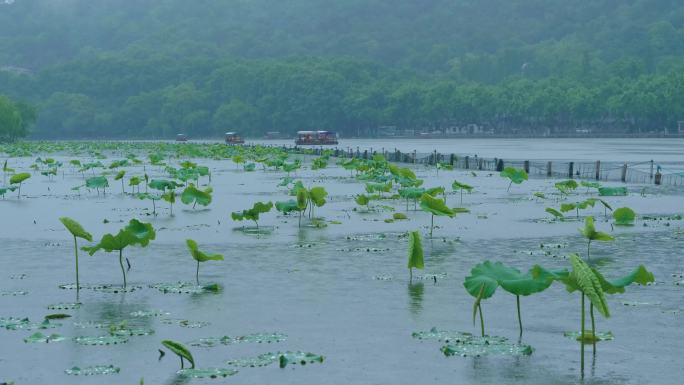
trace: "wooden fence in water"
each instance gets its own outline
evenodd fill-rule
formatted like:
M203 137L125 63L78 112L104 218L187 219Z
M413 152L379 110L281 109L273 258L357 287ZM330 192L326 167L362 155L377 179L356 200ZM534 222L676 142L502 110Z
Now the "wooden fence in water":
M467 156L450 153L440 153L436 151L430 153L402 152L396 149L389 151L383 148L379 149L368 149L314 148L312 153L319 155L326 151L332 151L332 155L337 158L347 158L370 159L376 154L381 154L390 162L428 165L447 164L456 169L499 172L510 166L524 169L531 177L565 179L575 179L601 181L611 181L635 184L649 184L675 186L684 186L684 171L668 170L652 160L644 162L603 162L599 160L593 162L581 161L537 160L506 160L499 158L487 158L475 156ZM284 147L290 151L298 152L301 148L296 147ZM684 163L675 166L668 163L668 167L684 167Z

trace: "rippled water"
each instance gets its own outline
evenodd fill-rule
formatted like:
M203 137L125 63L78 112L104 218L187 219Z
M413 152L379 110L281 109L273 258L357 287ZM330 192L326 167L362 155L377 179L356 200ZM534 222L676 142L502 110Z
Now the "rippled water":
M130 248L124 252L132 264L128 283L141 289L126 294L82 290L80 308L69 312L75 317L57 321L63 326L43 333L57 332L69 338L105 334L104 330L79 328L73 323L130 321L141 327L154 329L154 335L130 337L127 343L110 346L82 346L70 340L46 344L27 344L22 341L34 331L0 329L0 380L14 380L18 384L135 384L144 376L147 384L217 383L306 384L575 384L579 382L579 344L562 336L564 331L579 329L579 297L558 286L522 301L525 342L536 349L530 357L444 357L437 342L412 339L411 332L433 328L478 333L472 319L472 299L461 285L470 268L485 259L499 260L524 270L538 263L550 267L568 266L564 256L571 252L584 252L586 246L577 233L580 222L549 223L544 208L561 204L553 198L543 201L530 198L532 191L544 191L552 197L552 180L531 180L506 192L507 183L495 175L436 171L420 167L416 170L427 186L450 185L454 178L477 187L474 193L465 195L463 205L473 212L451 219L437 218L434 240L424 239L426 271L440 278L408 281L405 231L420 229L425 236L431 218L422 212L408 211L409 221L385 223L393 212L354 213L353 195L363 192L363 185L348 178L349 172L336 167L316 172L302 171L296 176L309 186L322 184L331 194L328 204L316 212L327 219L341 222L321 229L297 227L297 219L266 213L260 225L273 227L273 234L256 236L239 231L241 224L230 221L228 213L250 206L256 200L288 200L286 189L275 187L283 174L272 172L239 173L231 162L199 161L212 167L214 200L209 209L192 210L178 203L171 219L166 202L158 203L159 216L150 216L150 203L122 195L116 182L105 197L83 192L81 198L68 188L82 183L80 175L58 176L54 182L36 175L21 190L28 196L19 201L10 193L1 206L0 291L28 291L28 295L0 296L0 317L29 317L33 322L54 311L46 309L49 304L75 301L74 291L58 289L58 285L73 282L73 243L56 218L65 215L77 219L96 236L118 230L130 217L152 222L159 235L146 249ZM599 206L583 214L596 215L599 229L616 235L617 241L592 245L594 259L610 258L601 268L608 277L621 276L642 262L655 273L657 285L632 288L609 299L612 318L598 320L599 331L612 331L616 340L600 343L594 361L588 349L586 384L678 384L684 373L680 360L684 338L684 286L675 285L684 269L681 252L684 248L683 220L641 221L634 227L612 229ZM180 362L169 354L158 361L162 338L187 342L205 337L236 336L262 332L286 334L287 341L268 344L250 343L191 349L200 367L225 367L225 361L253 357L267 352L304 350L326 356L322 364L286 367L240 368L238 374L225 380L183 380L174 374ZM221 294L163 294L148 284L194 280L195 265L184 244L185 238L195 238L206 251L224 253L226 261L205 263L200 269L201 282L218 282L225 287ZM609 198L613 207L630 206L640 214L670 214L684 211L680 191L650 186L644 198L635 185L630 196ZM514 297L501 291L483 305L487 333L516 340L518 333ZM81 255L81 283L119 284L121 277L116 256L101 252L93 256ZM119 374L99 377L68 377L63 371L74 366L112 365L122 368ZM133 320L131 312L161 310L168 315ZM190 328L163 319L184 319L206 327ZM541 252L541 243L562 245L548 254ZM398 211L406 212L405 201L386 202ZM447 197L450 206L460 205L458 194ZM142 173L142 169L131 168L129 174Z

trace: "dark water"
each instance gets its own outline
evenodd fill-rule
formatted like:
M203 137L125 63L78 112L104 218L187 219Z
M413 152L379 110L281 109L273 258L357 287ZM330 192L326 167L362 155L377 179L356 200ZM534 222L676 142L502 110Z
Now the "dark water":
M281 174L270 172L238 173L231 162L201 162L213 168L214 201L208 210L192 210L179 203L172 219L164 202L158 204L159 216L147 216L149 203L121 195L119 184L113 183L106 197L85 193L79 198L68 188L82 182L77 174L50 182L36 175L23 190L28 196L19 202L12 196L1 202L3 247L0 253L0 291L26 290L28 295L0 297L0 317L26 317L39 322L46 313L69 312L75 317L60 321L64 326L43 333L57 332L67 337L106 334L106 330L76 328L74 322L134 320L129 313L141 310L163 310L170 315L134 321L155 330L152 336L131 337L127 344L99 347L77 345L70 340L47 344L26 344L21 340L34 332L0 330L0 380L14 380L18 384L137 384L142 376L148 384L186 383L175 375L179 362L169 354L158 362L162 338L187 342L204 337L236 336L259 332L278 332L288 335L286 342L191 348L199 367L225 367L226 360L279 351L302 350L324 355L325 363L302 366L241 368L236 376L223 380L192 380L188 383L333 384L579 384L579 344L562 336L564 331L579 329L579 297L558 286L523 301L524 341L536 349L530 357L493 356L477 358L446 357L439 351L440 343L412 339L411 332L433 328L478 333L472 321L472 299L461 285L470 268L485 259L499 260L524 270L538 263L550 267L568 266L562 255L586 250L577 233L580 222L547 223L544 208L561 204L553 199L542 202L529 198L532 191L552 192L552 181L529 181L506 192L507 183L494 176L417 169L426 186L449 185L454 178L476 186L476 192L465 196L463 205L473 212L453 219L436 218L435 239L424 239L427 273L447 274L437 280L407 282L405 231L420 229L425 236L430 219L425 213L408 211L410 221L385 223L392 211L363 214L352 211L354 194L363 193L363 185L350 180L345 170L301 171L299 176L307 186L324 185L332 196L316 214L339 222L322 229L298 228L296 219L266 213L260 224L274 228L272 235L246 235L229 218L230 211L246 208L256 201L288 199L286 189L275 187ZM609 278L625 274L642 262L656 274L657 285L631 288L610 298L611 319L598 318L598 330L613 332L616 340L600 343L595 360L588 351L585 384L677 384L684 373L681 363L684 315L684 288L672 274L684 273L682 221L640 222L632 228L615 229L616 242L593 245L593 257L612 259L601 268ZM125 252L132 264L128 284L143 287L133 293L115 294L81 290L82 308L72 311L47 310L49 304L75 301L75 292L58 289L59 284L74 282L72 241L56 219L64 215L77 219L98 238L103 232L115 232L131 217L153 222L159 236L146 249L130 248ZM206 251L224 253L226 261L205 263L200 269L200 280L224 285L222 294L163 294L147 285L161 282L192 281L196 269L183 240L195 238ZM483 305L488 334L518 339L514 297L500 291ZM654 188L648 195L610 198L614 207L630 206L640 214L667 214L684 211L680 195ZM101 252L93 256L81 255L81 283L98 284L122 281L116 256ZM63 374L66 368L110 363L122 369L117 376L74 377ZM210 322L204 328L188 328L161 323L165 317ZM581 213L596 215L600 231L611 231L600 207ZM539 253L541 243L562 243L555 257ZM387 202L399 211L406 211L404 202ZM457 194L448 196L449 205L459 205ZM131 167L130 175L143 172Z

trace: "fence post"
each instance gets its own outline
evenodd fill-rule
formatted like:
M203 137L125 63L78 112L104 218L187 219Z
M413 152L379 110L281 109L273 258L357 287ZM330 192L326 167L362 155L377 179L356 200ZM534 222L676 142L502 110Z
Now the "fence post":
M569 166L568 177L571 179L573 179L574 175L574 162L569 162Z
M653 172L654 166L654 162L652 159L650 162L650 179L653 179L654 175Z
M662 174L659 172L661 171L657 171L655 175L655 183L656 185L660 185L661 184Z
M368 150L364 150L363 157L366 161L368 158Z
M469 156L466 156L465 159L465 169L469 169Z
M547 177L552 177L552 163L553 162L549 161L547 163L547 171L546 173Z
M455 158L455 156L452 152L450 155L450 165L453 166L454 166Z
M504 161L501 159L499 159L496 166L496 171L499 172L503 171L504 167Z
M627 167L627 163L624 163L622 169L621 176L621 180L622 182L626 182Z
M596 163L595 178L596 180L600 180L600 160L597 160Z
M527 174L529 174L530 166L530 162L529 160L525 160L524 163L524 169Z

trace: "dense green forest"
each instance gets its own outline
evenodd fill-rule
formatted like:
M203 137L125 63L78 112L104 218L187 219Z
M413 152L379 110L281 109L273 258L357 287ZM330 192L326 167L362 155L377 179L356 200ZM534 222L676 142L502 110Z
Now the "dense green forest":
M333 129L345 135L373 135L380 126L435 130L475 123L502 133L552 132L581 130L638 132L676 130L678 120L684 120L684 3L679 0L302 0L199 0L191 1L169 0L17 0L0 2L0 94L35 105L39 112L34 132L35 137L169 137L179 132L208 137L233 129L255 137L267 131L292 132L301 129Z

